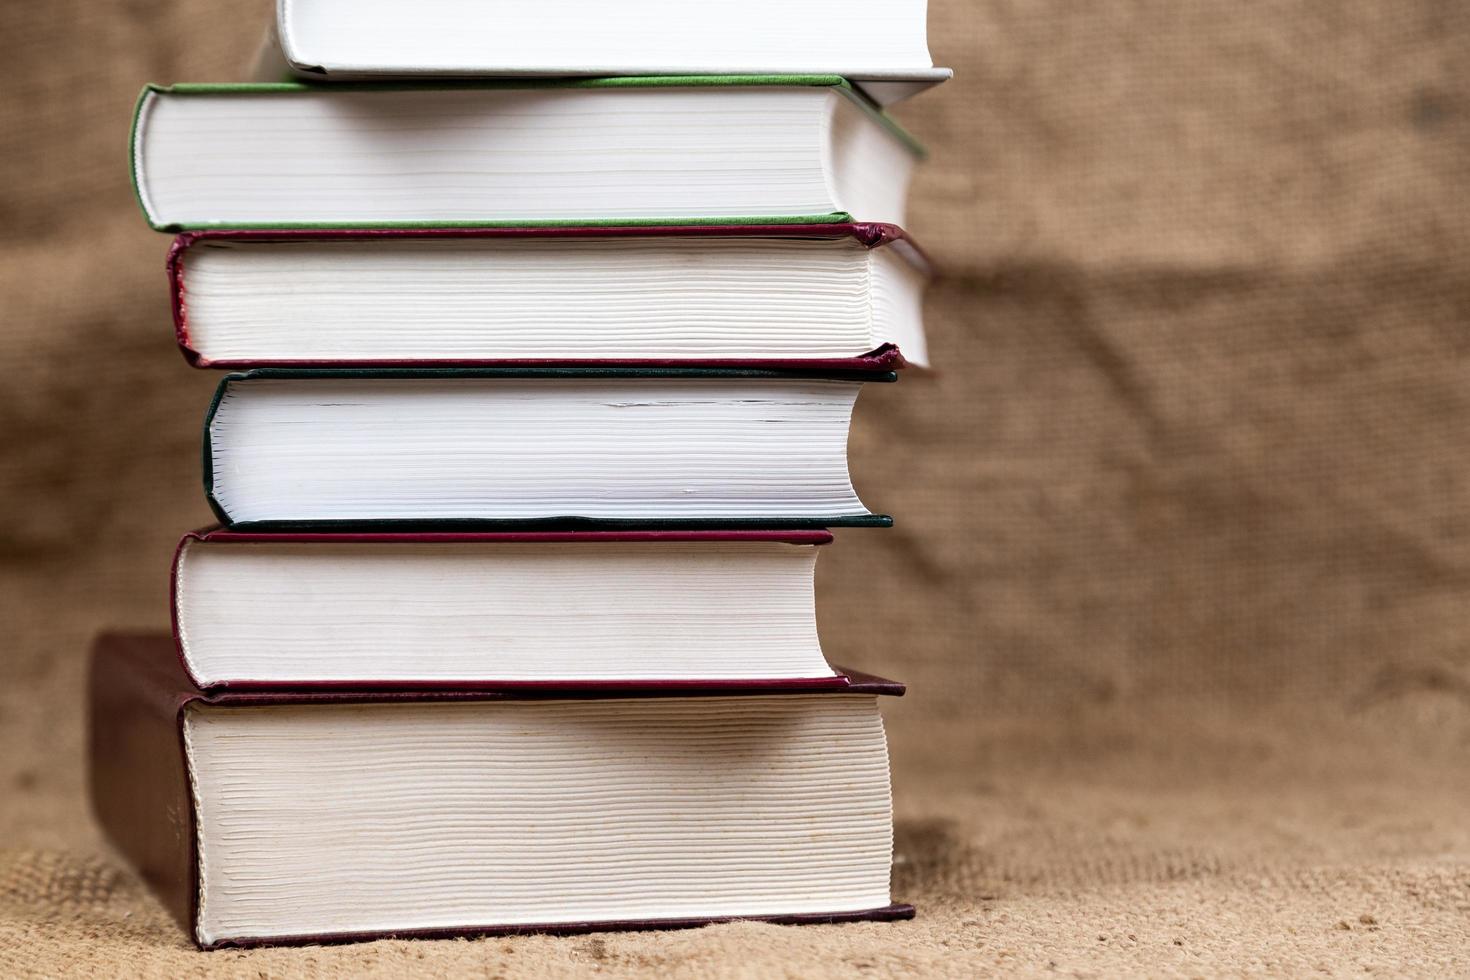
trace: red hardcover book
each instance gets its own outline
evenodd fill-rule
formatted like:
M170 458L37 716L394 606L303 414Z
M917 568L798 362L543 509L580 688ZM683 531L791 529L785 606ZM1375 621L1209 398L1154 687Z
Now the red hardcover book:
M741 689L650 686L624 690L204 693L189 683L166 635L103 635L94 646L90 683L90 785L97 821L201 948L523 932L674 928L740 918L793 923L909 919L914 909L887 899L892 829L886 753L875 697L902 694L902 685L848 671L846 689L752 686Z
M813 579L818 547L833 540L827 530L591 531L471 533L253 533L214 528L186 533L175 552L170 587L173 631L180 662L191 683L202 690L321 689L527 689L566 686L632 690L653 683L672 688L743 688L754 684L842 690L849 680L826 663L817 636Z
M192 366L220 368L276 366L745 366L778 369L885 371L926 361L919 303L931 264L900 228L887 223L844 223L239 230L189 232L175 238L167 264L178 344Z

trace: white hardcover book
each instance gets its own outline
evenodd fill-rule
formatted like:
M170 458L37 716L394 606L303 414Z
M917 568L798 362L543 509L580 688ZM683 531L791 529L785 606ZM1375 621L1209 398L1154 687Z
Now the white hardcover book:
M433 77L736 74L836 74L850 79L881 105L895 102L950 78L950 69L934 67L927 43L926 0L623 0L521 0L278 0L277 18L257 68L257 80L275 81L289 74L320 80Z

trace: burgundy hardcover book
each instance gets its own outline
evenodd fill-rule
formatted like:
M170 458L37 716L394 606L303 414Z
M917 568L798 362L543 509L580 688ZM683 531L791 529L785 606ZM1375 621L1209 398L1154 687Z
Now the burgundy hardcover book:
M741 689L649 686L615 691L544 687L533 690L203 693L188 682L168 635L102 635L94 645L90 683L90 784L99 824L202 948L549 931L673 928L744 918L789 924L912 918L913 908L888 900L892 826L886 751L875 697L903 693L900 684L847 671L846 688L752 685Z
M322 689L532 689L576 684L588 688L763 686L843 689L850 681L826 662L818 640L813 577L819 548L833 540L829 530L673 530L458 533L255 533L213 528L187 533L176 548L171 574L172 626L181 664L191 683L202 690Z
M193 366L223 368L275 366L744 366L779 369L888 371L908 363L927 365L919 303L931 264L900 228L887 223L770 224L240 230L199 231L179 235L170 250L167 265L178 345Z

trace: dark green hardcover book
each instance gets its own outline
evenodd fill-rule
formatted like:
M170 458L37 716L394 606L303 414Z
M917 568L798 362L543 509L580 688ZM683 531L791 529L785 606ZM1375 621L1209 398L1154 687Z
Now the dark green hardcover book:
M589 224L902 222L909 173L923 151L913 139L841 77L831 75L735 75L461 82L452 85L248 83L147 86L137 102L131 141L133 181L140 207L156 229L254 228L584 226Z
M895 381L893 372L825 372L724 368L609 368L261 369L225 376L206 417L203 448L204 482L209 501L223 523L238 529L287 531L384 529L781 528L891 525L891 518L870 512L858 497L848 476L846 446L852 409L863 383Z

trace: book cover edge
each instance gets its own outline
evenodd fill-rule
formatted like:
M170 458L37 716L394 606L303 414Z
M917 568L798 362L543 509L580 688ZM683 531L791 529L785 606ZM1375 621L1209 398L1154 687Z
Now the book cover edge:
M186 255L200 241L372 241L382 238L440 240L444 238L489 239L533 239L582 238L730 237L735 238L786 237L819 240L850 238L869 249L894 247L928 277L934 269L922 250L900 226L879 222L848 222L832 224L790 225L632 225L540 227L522 225L446 228L319 228L230 230L221 228L181 232L172 240L165 262L176 343L187 364L197 369L248 369L263 367L322 368L349 367L610 367L745 367L774 370L882 370L906 366L901 350L889 342L857 356L838 358L493 358L276 359L262 358L210 359L191 344L188 327Z
M883 907L839 912L735 915L727 916L616 920L516 925L498 925L313 934L219 940L209 944L199 944L199 948L206 952L223 949L245 949L266 946L328 945L391 939L438 939L525 935L577 935L596 932L626 932L688 929L726 923L748 921L790 926L837 924L856 922L893 922L913 919L916 914L914 906L904 903L891 903Z

